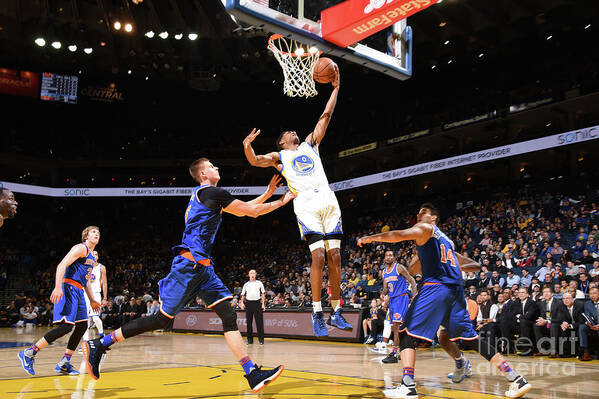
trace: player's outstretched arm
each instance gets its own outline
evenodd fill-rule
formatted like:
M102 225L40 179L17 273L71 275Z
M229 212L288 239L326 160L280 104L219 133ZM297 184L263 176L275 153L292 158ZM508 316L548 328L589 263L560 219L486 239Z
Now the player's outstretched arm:
M363 237L358 240L357 245L361 247L364 244L375 242L386 242L391 243L414 240L417 245L423 245L432 235L433 229L432 225L425 223L419 223L408 229L402 230L395 230Z
M251 144L254 140L260 133L259 129L254 128L250 134L243 140L244 152L247 159L250 165L260 167L273 167L277 168L278 164L280 164L280 158L278 152L272 152L265 155L256 155L253 148Z
M286 194L277 200L261 204L254 204L242 201L236 199L223 209L226 212L240 217L244 216L257 217L271 212L283 206L296 197L296 195L288 191Z
M66 268L79 258L87 256L87 247L83 244L78 244L73 246L69 252L65 256L61 261L57 267L56 274L55 283L55 287L51 295L50 299L52 303L57 303L61 298L63 294L62 290L62 286L65 272L66 272Z
M307 136L306 140L310 145L314 146L318 146L323 139L330 121L337 102L337 100L340 84L340 74L337 66L335 64L336 75L335 79L332 83L333 87L333 90L323 113L320 117L314 129L314 131Z
M271 197L279 186L281 186L281 177L278 175L274 175L271 179L268 186L266 191L261 195L250 201L247 203L256 204L262 204Z
M458 264L460 265L460 269L465 272L475 272L480 270L481 269L481 265L477 262L469 258L456 252L455 251L456 258L457 256Z

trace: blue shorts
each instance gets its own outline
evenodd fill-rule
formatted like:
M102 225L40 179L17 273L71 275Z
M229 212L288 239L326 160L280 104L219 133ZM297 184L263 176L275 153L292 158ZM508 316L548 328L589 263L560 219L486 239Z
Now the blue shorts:
M63 283L63 295L59 302L54 304L53 313L53 323L58 323L63 321L70 324L83 321L87 321L87 307L84 296L85 296L84 290L67 283Z
M387 321L395 323L399 323L402 322L407 311L409 306L409 298L407 294L389 298L389 310L387 314Z
M478 337L469 316L462 286L452 286L444 284L429 284L425 284L414 299L404 318L404 329L410 336L423 339L432 342L441 324L448 331L449 337L452 341L459 339L472 340Z
M216 274L212 265L206 266L196 263L182 256L176 255L173 260L170 273L164 278L159 281L159 292L162 313L172 318L179 312L181 308L187 304L198 295L206 304L208 309L225 300L233 298L232 294Z

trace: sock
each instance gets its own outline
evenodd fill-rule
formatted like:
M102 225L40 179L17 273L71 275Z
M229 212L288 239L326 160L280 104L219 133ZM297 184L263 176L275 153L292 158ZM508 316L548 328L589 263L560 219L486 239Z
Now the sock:
M72 354L69 354L65 353L62 358L58 363L59 366L62 366L66 364L67 363L69 363L72 356Z
M245 357L239 360L239 362L247 375L249 375L251 372L255 367L253 363L248 356Z
M40 349L34 344L29 348L24 351L25 356L29 357L33 357L38 353Z
M101 344L104 346L108 347L115 343L119 342L119 341L116 336L115 332L113 332L101 338Z
M505 361L504 361L498 365L499 370L503 372L506 376L509 381L512 382L516 380L520 376L516 371L511 368L509 364Z
M334 313L335 312L340 308L340 300L331 300L331 305L333 309Z
M318 312L322 312L322 304L319 300L318 302L313 302L313 311L314 313Z
M402 383L407 386L411 386L415 385L414 380L414 368L412 367L404 367L403 370L403 376Z
M391 354L394 355L396 355L398 351L398 347L393 347L392 350Z
M466 360L463 354L464 353L461 353L459 358L455 359L456 368L463 368L465 364L465 360Z

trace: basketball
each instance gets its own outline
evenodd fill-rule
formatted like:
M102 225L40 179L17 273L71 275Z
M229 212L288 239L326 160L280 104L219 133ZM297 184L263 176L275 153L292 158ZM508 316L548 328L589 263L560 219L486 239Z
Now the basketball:
M319 59L316 63L314 67L313 77L316 82L325 84L332 82L335 78L336 71L335 70L335 63L329 58L324 57Z

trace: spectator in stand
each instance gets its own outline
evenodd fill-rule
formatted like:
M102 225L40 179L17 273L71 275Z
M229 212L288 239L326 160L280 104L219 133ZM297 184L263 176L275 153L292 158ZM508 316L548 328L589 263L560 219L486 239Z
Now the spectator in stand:
M594 236L590 235L587 240L586 242L585 249L592 255L593 253L597 253L598 246L596 241L595 240Z
M50 326L52 325L53 317L53 307L51 303L45 303L43 310L40 312L38 321L38 325L43 326Z
M540 287L541 286L537 283L533 283L532 286L532 290L531 299L535 301L536 302L540 302L542 299L542 293Z
M576 261L583 256L583 253L584 247L581 240L577 240L575 245L571 248L571 255L573 260ZM586 242L586 238L584 241Z
M577 299L585 299L585 295L582 291L578 289L578 281L576 280L570 280L570 282L568 284L568 293L570 289L575 290L575 293L573 293L574 298Z
M500 295L502 295L502 291L500 285L498 284L494 284L491 293L491 301L494 303L498 303L499 294ZM502 298L504 298L503 295Z
M511 252L506 252L502 261L503 266L507 269L507 270L512 269L515 267L518 267L518 263L512 258L512 256Z
M564 279L564 275L561 269L561 265L560 264L556 264L554 269L551 272L552 279L555 283L555 281L559 282Z
M479 307L479 311L477 315L477 324L476 329L480 335L488 337L489 341L492 345L496 345L496 321L498 306L492 303L487 292L484 291L480 293L478 303Z
M545 280L545 275L549 273L550 273L550 269L549 265L545 264L535 272L534 276L538 278L539 280L544 282Z
M467 288L471 286L475 286L475 288L478 284L478 278L477 278L475 273L473 272L467 272L464 280L464 284L465 288Z
M576 260L576 264L581 265L592 265L595 259L591 255L587 249L582 250L582 256Z
M599 281L599 260L595 260L593 263L593 269L590 270L589 273L590 276L593 281Z
M529 287L532 285L532 277L527 269L523 268L525 269L522 269L522 276L520 279L520 284L524 286Z
M556 299L561 300L563 296L564 293L566 293L566 291L561 289L563 288L562 287L560 283L554 283L553 288L553 297Z
M580 273L579 277L579 281L578 288L585 296L589 294L590 284L590 282L586 273Z
M32 304L31 303L27 303L20 309L20 313L21 317L25 324L29 323L34 324L36 324L37 314Z
M582 315L584 311L584 301L575 301L573 296L569 293L565 292L562 297L562 301L566 308L566 318L560 326L563 335L569 340L566 345L563 345L563 351L569 353L561 353L564 357L565 355L572 356L576 355L576 349L572 347L569 343L575 343L580 342L580 337L579 332L580 326L584 324L584 319Z
M576 240L581 242L581 243L586 241L588 238L589 237L584 227L581 227L580 226L578 235L576 236Z
M481 271L479 274L479 278L476 287L479 290L487 289L491 285L491 281L489 276L485 272Z
M558 339L563 335L560 326L567 318L565 306L562 302L554 298L552 290L549 286L543 289L543 300L540 305L540 314L536 321L534 330L537 347L537 351L534 356L540 356L544 355L548 352L550 353L549 358L558 358ZM550 345L548 349L542 347L543 341L540 340L544 337L550 337Z
M505 282L504 278L500 276L498 271L496 270L495 269L492 273L492 275L489 283L489 287L491 287L495 284L499 284L503 289L505 286Z
M514 274L513 270L509 270L507 273L506 283L508 287L511 287L515 285L520 285L520 280L521 282L520 276Z
M560 262L564 251L559 242L555 241L552 246L549 250L549 253L551 253L556 262Z
M469 291L467 294L468 298L475 300L478 296L478 292L475 286L471 286L469 287Z
M580 341L580 349L583 354L578 358L582 361L587 361L592 360L592 349L590 346L590 339L599 337L599 288L592 288L590 291L590 299L584 303L584 310L583 312L586 317L581 323L578 330Z

